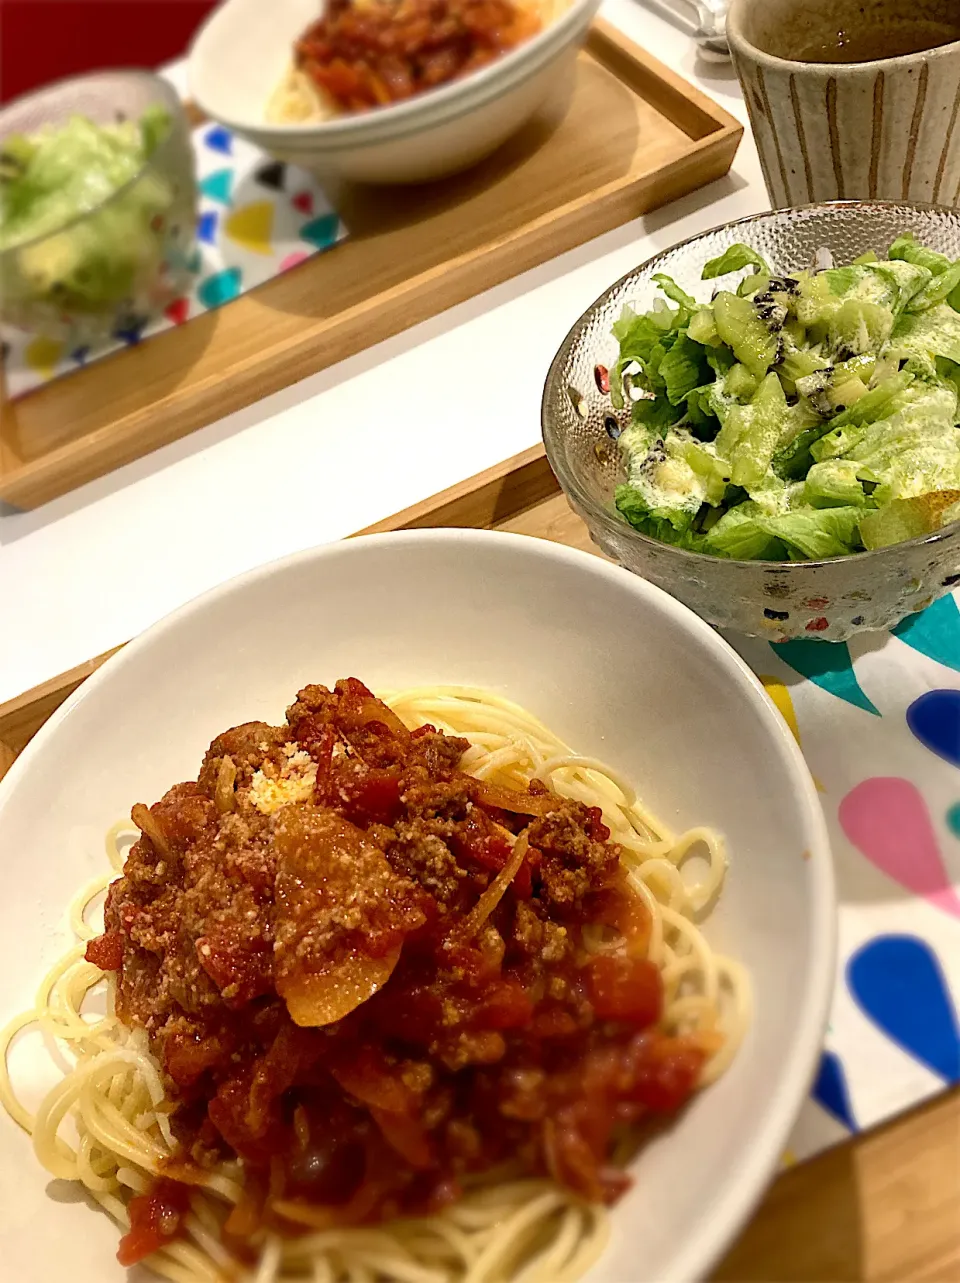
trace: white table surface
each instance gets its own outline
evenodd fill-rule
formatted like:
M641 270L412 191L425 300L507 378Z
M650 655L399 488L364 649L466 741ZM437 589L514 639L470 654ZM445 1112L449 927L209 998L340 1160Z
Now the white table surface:
M756 150L748 131L728 176L682 200L642 217L32 512L0 506L0 702L136 634L165 613L212 586L265 561L351 533L532 445L539 439L539 404L545 370L571 323L607 285L656 252L705 228L768 208ZM634 0L605 0L602 14L746 123L745 107L731 65L703 62L681 20L654 13Z

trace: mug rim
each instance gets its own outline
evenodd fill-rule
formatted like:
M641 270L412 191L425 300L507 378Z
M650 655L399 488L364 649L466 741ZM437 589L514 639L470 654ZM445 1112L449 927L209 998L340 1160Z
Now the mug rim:
M726 21L726 37L731 47L759 62L765 62L794 71L799 70L814 71L835 76L867 69L872 73L882 68L893 67L898 69L920 60L951 53L960 54L960 38L947 43L911 53L849 63L834 63L784 58L761 49L746 37L742 29L742 20L750 5L764 3L766 0L732 0Z

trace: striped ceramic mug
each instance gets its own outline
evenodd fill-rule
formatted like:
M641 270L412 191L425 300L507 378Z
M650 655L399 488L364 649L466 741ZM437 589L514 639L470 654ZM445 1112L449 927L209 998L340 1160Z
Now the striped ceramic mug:
M727 34L750 115L772 206L778 208L818 201L875 198L960 206L960 0L735 0L727 21Z

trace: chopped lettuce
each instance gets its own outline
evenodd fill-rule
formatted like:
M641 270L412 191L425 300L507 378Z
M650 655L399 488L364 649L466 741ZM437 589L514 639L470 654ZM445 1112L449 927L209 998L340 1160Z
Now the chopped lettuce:
M892 260L901 260L925 268L934 276L939 275L949 269L951 265L950 259L943 255L918 243L912 233L905 233L893 241L889 248L888 257Z
M909 390L915 376L904 371L879 384L853 405L835 416L829 425L829 430L809 449L812 456L816 461L843 456L859 442L867 424L889 418L913 402L918 393Z
M864 506L870 502L859 474L861 464L854 460L844 459L835 459L814 464L807 473L804 484L804 496L807 503L815 508L854 506Z
M890 340L890 347L903 357L914 355L924 358L941 357L960 364L960 315L946 303L938 303L925 311L902 316L893 331Z
M684 291L672 278L665 274L659 273L653 277L666 297L691 314L698 310L699 306L695 299Z
M748 510L750 505L746 503L728 510L710 530L704 539L704 551L734 560L784 560L786 556L785 546L766 529L762 515Z
M763 518L763 524L768 533L777 538L805 559L817 560L846 555L860 547L859 524L862 514L859 506L826 508L818 510L798 510Z
M661 294L647 313L626 308L614 329L621 353L611 379L611 395L619 407L630 401L632 421L619 440L627 477L616 493L616 508L636 529L677 546L726 558L799 561L843 556L929 532L960 515L960 265L904 236L895 241L886 259L871 254L818 271L779 275L750 247L734 245L704 268L704 280L747 271L736 290L717 290L709 301L698 300L665 275L655 278Z
M689 338L686 333L681 333L663 357L659 365L658 374L663 383L667 398L671 405L678 406L688 394L703 383L708 373L703 347Z
M702 280L714 279L751 266L759 273L769 276L770 272L765 260L750 247L743 244L734 244L718 257L709 261L702 270Z

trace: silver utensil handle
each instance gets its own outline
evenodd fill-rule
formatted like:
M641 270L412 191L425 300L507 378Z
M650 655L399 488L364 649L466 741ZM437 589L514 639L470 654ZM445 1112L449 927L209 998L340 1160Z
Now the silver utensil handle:
M695 38L705 48L715 53L726 53L725 22L730 0L661 0L676 12L680 12L696 23Z

